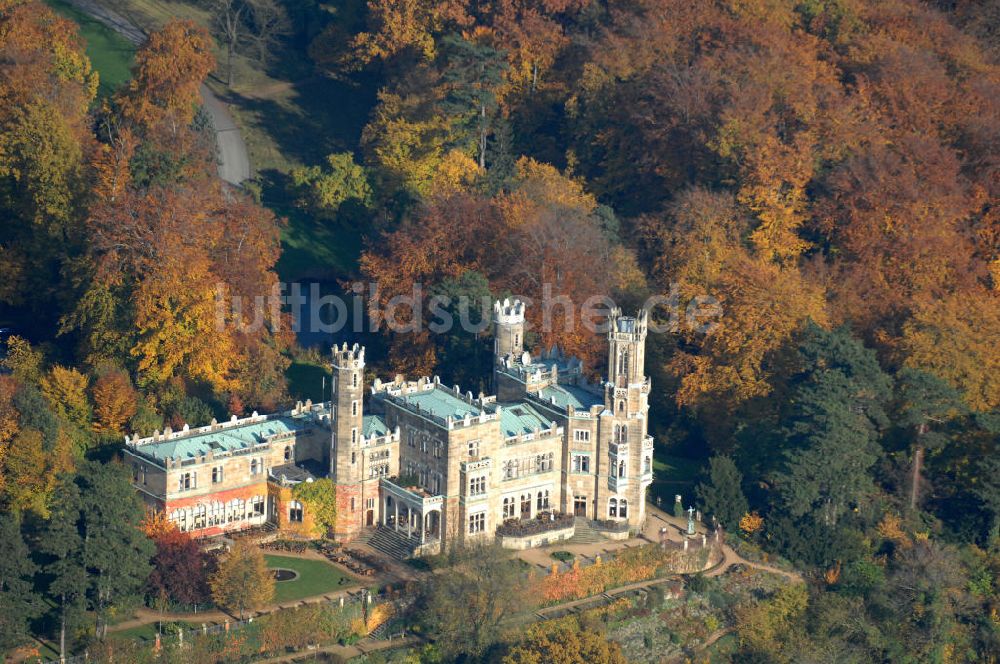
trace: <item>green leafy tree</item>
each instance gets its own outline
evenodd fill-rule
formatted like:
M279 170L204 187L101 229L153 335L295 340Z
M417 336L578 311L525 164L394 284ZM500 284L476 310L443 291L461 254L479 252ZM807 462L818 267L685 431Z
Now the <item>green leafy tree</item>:
M107 618L112 609L133 605L138 599L152 568L150 562L156 548L140 529L144 514L144 509L122 466L115 464L101 464L90 462L82 467L77 479L81 494L83 538L83 559L89 575L88 602L96 617L96 635L103 640L107 630Z
M61 656L68 655L67 638L73 627L81 622L84 614L88 578L83 556L84 543L81 534L81 502L79 489L71 478L63 478L55 492L49 518L42 527L38 539L37 550L46 560L42 569L49 580L46 592L55 605L59 630L59 647Z
M447 334L434 335L434 340L438 345L438 373L450 384L458 384L475 390L477 384L480 391L487 392L490 388L484 381L491 369L492 355L482 342L489 329L489 316L484 312L483 303L487 304L487 312L493 298L488 281L480 272L468 270L456 277L447 277L431 289L431 295L430 312L436 322L451 320L453 324ZM465 325L464 321L468 322L470 329Z
M740 519L749 509L748 502L741 489L742 475L733 460L727 456L714 456L709 461L708 479L697 486L696 495L705 512L713 515L726 527L735 529Z
M835 526L850 504L860 504L873 489L870 470L879 458L880 451L876 443L880 432L888 423L885 406L891 395L891 379L881 370L874 353L852 337L846 327L827 332L814 324L805 328L797 357L804 370L794 377L784 431L784 471L776 474L781 503L793 517L809 516L829 527Z
M228 610L236 613L242 621L246 611L258 609L273 599L275 588L274 576L268 569L261 550L245 540L237 540L228 554L220 562L217 570L209 582L215 602Z
M353 157L350 153L345 152L327 155L325 167L313 166L295 168L291 172L293 191L298 196L298 204L312 212L327 218L334 218L342 206L349 202L365 208L371 204L372 192L366 169L355 163Z
M455 120L453 124L458 145L475 145L479 167L485 170L487 161L486 156L490 136L492 132L499 103L498 93L508 66L503 52L486 43L468 40L456 35L449 35L442 40L443 53L446 63L442 79L447 89L442 109Z
M31 561L28 548L22 536L20 518L12 513L2 513L0 517L0 606L4 607L0 611L0 653L22 644L29 639L29 620L41 614L43 606L40 597L35 593L32 578L37 566Z
M909 504L911 509L916 509L919 503L921 475L925 452L939 450L947 444L948 438L944 430L948 423L964 413L966 409L958 391L944 380L926 372L905 367L896 377L896 423L908 431L912 453L912 471Z
M473 658L479 657L500 638L502 621L510 615L523 609L525 601L524 579L519 566L510 559L509 553L495 545L473 547L452 551L456 563L447 574L435 575L421 586L416 606L417 618L427 631L436 636L436 644L448 662L463 655Z
M987 537L989 541L1000 542L1000 413L990 416L978 415L976 419L982 429L992 436L993 440L992 445L975 466L973 477L972 493L982 504L989 516L989 524Z

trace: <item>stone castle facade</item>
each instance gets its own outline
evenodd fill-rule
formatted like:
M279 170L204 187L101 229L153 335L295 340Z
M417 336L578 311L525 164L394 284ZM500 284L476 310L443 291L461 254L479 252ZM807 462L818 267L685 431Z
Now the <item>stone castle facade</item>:
M608 375L598 385L586 381L580 361L552 351L536 359L524 350L525 314L523 302L507 300L494 304L494 396L472 394L430 378L364 384L365 348L345 345L333 348L331 401L318 406L307 402L286 413L251 418L129 441L126 452L136 487L153 507L162 510L184 530L210 535L269 522L293 529L308 521L308 508L289 498L293 484L327 475L336 483L338 507L337 537L348 541L377 526L388 527L418 554L438 551L454 542L486 540L515 524L569 514L640 529L645 520L645 493L652 480L653 440L648 431L650 381L643 372L647 320L644 310L632 318L614 309L608 321Z

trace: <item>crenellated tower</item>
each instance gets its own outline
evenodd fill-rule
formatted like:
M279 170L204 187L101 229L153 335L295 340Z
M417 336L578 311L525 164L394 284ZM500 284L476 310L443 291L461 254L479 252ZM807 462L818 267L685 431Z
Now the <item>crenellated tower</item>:
M495 344L494 352L496 364L508 357L518 361L524 349L525 305L518 299L512 299L505 298L502 302L498 301L494 303L493 312L493 317Z
M598 502L607 505L609 518L622 518L621 505L626 505L624 517L632 524L641 524L645 518L645 492L652 479L652 462L653 440L648 434L648 422L650 382L644 372L644 355L648 324L647 312L643 309L634 316L626 316L616 308L611 311L608 321L608 377L605 383L605 410L601 420L601 441L607 448L606 462L601 462L607 473L607 495Z
M334 346L331 366L333 374L332 403L331 476L337 485L338 503L337 535L349 538L361 528L363 463L359 442L363 431L363 408L365 348L356 344L349 348L345 342L341 347Z

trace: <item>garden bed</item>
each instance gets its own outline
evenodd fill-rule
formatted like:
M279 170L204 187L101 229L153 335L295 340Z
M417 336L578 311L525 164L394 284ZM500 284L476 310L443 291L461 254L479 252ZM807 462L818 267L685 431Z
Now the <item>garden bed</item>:
M519 538L548 532L565 530L574 526L576 518L572 515L548 512L541 512L535 519L511 519L506 521L498 527L496 532L498 536Z

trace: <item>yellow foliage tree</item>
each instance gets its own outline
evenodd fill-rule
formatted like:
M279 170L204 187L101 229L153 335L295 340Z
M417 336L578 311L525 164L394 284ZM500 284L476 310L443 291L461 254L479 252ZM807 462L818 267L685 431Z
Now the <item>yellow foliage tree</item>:
M745 608L737 613L737 634L742 647L754 652L765 653L779 661L787 661L782 652L783 635L787 633L795 622L802 616L808 603L808 592L805 584L795 583L781 587L771 599Z
M41 390L53 411L67 421L82 429L89 426L91 417L91 407L87 396L88 378L75 369L56 365L40 381Z
M932 373L949 382L962 393L967 404L974 410L987 411L1000 407L1000 333L1000 292L979 289L971 292L957 292L944 298L932 301L918 308L905 326L901 345L906 364Z
M607 639L602 633L582 628L576 618L531 626L522 640L511 648L510 653L502 659L504 664L575 664L583 662L590 664L626 664L627 660L622 653L620 645Z
M763 526L763 518L756 512L746 514L740 519L739 526L740 530L748 535L752 535L760 530Z
M261 550L244 539L238 539L229 552L220 562L217 570L210 580L210 585L215 602L226 609L237 613L241 621L247 611L257 610L272 600L275 592L275 582L273 574L268 569Z

